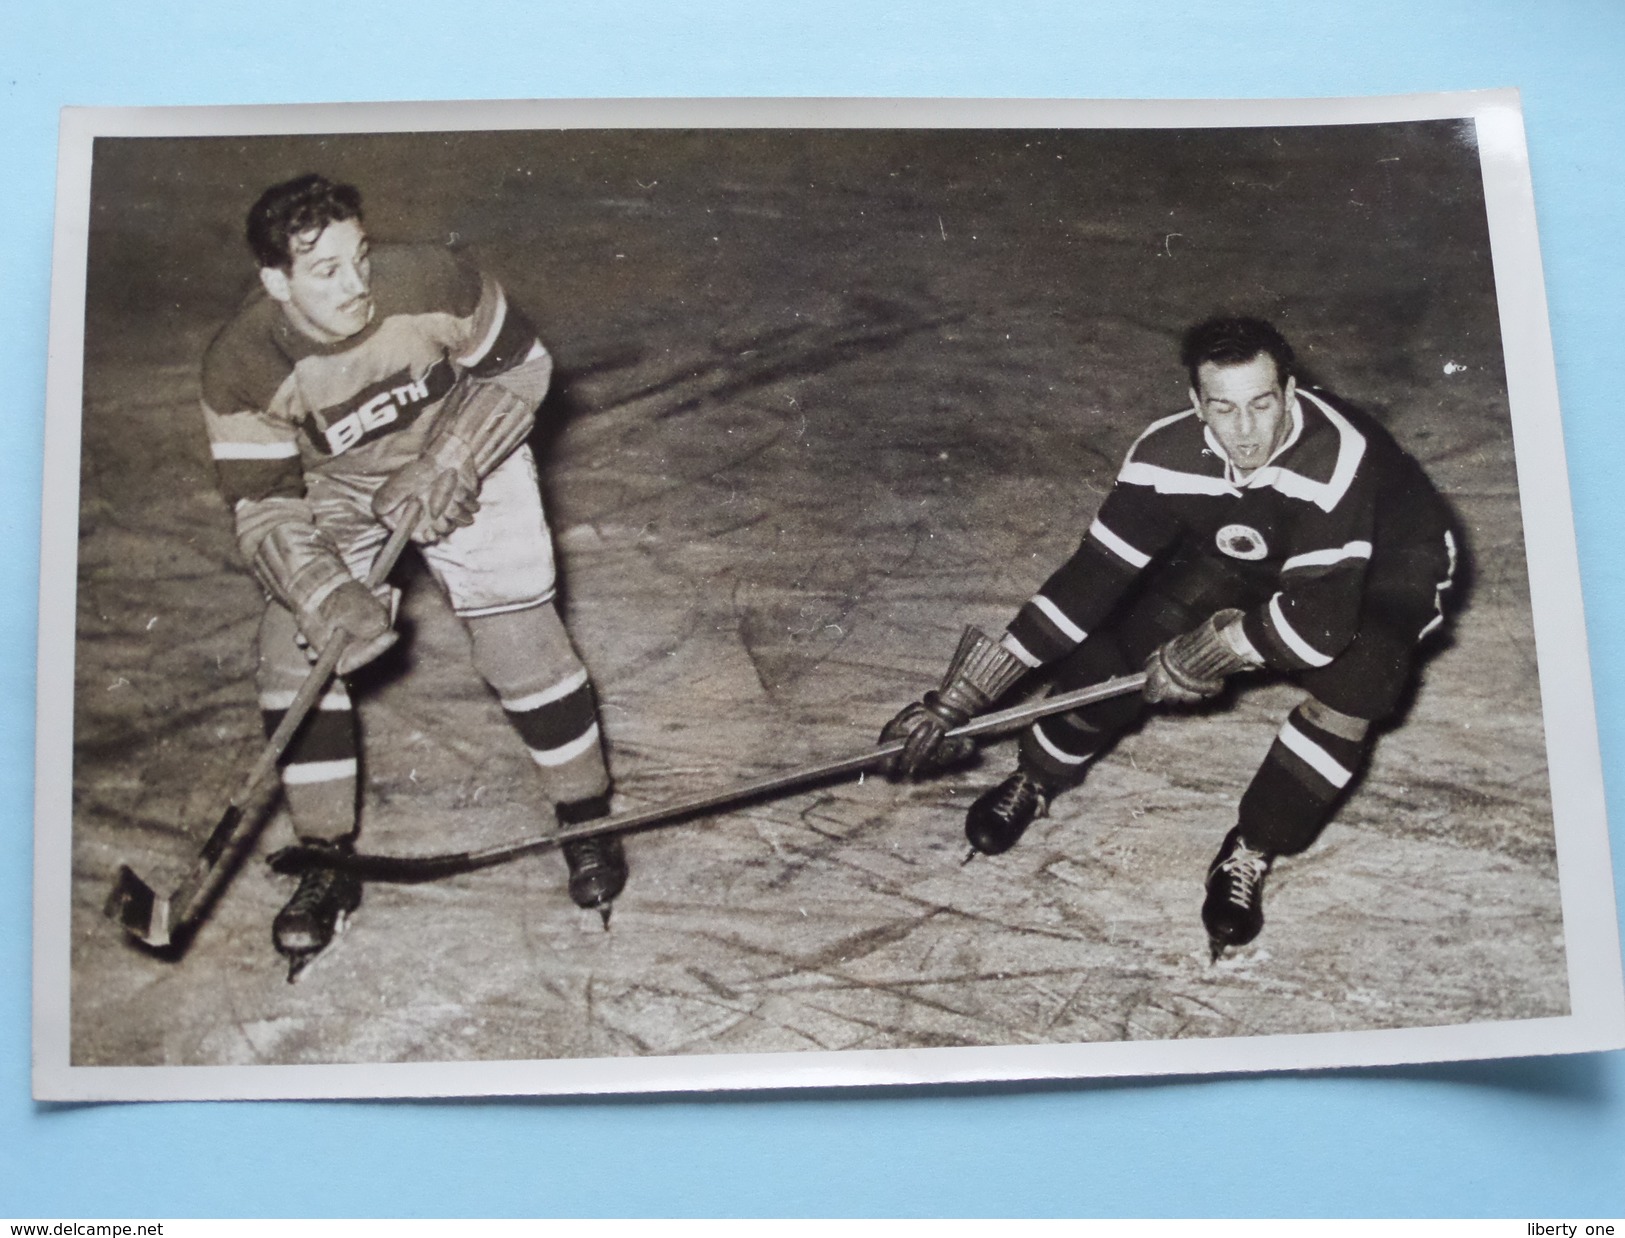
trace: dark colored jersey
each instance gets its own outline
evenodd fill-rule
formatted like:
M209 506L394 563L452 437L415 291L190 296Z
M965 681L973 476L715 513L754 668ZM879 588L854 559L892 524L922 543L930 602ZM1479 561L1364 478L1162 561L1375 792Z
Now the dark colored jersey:
M1372 417L1323 392L1300 389L1290 409L1288 438L1265 465L1242 480L1193 408L1155 422L1131 445L1116 481L1074 555L1056 571L1010 625L1003 643L1034 668L1068 653L1108 616L1144 569L1170 553L1220 556L1269 597L1243 620L1246 635L1269 667L1286 673L1330 665L1357 632L1364 588L1372 562L1423 545L1436 546L1451 524L1448 509L1420 467Z
M359 334L333 344L320 343L297 330L275 300L258 288L210 344L202 366L203 409L220 487L229 504L303 495L306 471L330 471L360 477L385 476L422 453L448 393L466 372L479 379L499 374L535 357L542 349L526 316L509 304L500 285L436 246L378 246L372 251L370 288L376 308L371 322Z

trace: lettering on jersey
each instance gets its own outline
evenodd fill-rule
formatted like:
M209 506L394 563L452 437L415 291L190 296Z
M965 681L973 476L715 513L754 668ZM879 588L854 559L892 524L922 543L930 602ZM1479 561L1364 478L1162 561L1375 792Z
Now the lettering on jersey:
M436 361L420 378L414 379L406 368L361 390L344 403L321 411L315 418L317 432L310 436L318 449L335 456L390 433L398 432L412 425L424 411L444 398L456 381L455 371L447 361Z
M1262 534L1251 527L1241 524L1230 524L1219 529L1215 538L1218 549L1228 556L1242 560L1253 561L1265 558L1268 553L1268 546Z

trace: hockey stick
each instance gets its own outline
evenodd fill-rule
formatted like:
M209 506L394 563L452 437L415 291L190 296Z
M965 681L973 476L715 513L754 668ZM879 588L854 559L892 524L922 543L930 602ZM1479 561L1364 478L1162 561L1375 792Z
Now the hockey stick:
M874 768L904 749L904 741L893 741L851 756L812 765L716 791L670 806L642 810L564 831L518 839L479 850L423 856L394 856L359 853L344 855L297 845L279 850L268 859L278 873L298 874L317 866L340 868L366 880L397 883L425 882L482 869L585 838L672 825L705 811L734 805L831 778ZM1143 689L1145 673L1135 673L1032 703L985 715L947 733L951 737L972 737L1007 730L1038 719Z
M158 949L175 945L208 904L214 877L239 836L248 808L261 784L271 773L296 732L324 691L348 648L351 639L341 630L329 643L307 675L297 694L203 845L186 876L168 895L161 894L128 865L121 865L103 913L144 944ZM392 534L370 568L365 584L370 590L382 586L404 550L417 520L415 504Z

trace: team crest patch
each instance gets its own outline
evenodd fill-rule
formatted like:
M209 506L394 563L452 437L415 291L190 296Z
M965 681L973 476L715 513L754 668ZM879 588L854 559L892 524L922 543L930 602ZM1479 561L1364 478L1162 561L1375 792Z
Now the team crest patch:
M1216 543L1219 550L1228 556L1243 560L1261 560L1268 554L1268 547L1261 533L1246 525L1232 524L1223 527L1216 533Z

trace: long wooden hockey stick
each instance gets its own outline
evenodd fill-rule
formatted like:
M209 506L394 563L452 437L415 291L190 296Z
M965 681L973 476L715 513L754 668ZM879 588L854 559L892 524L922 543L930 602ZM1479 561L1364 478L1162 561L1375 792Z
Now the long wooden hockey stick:
M126 864L121 865L103 912L132 936L154 949L174 946L210 902L223 858L230 854L248 817L247 810L263 782L274 772L276 764L303 721L319 699L348 648L350 638L342 632L331 641L311 669L283 717L238 788L182 881L167 894L161 893ZM414 505L374 561L365 583L370 590L382 586L404 550L417 519Z
M673 825L707 811L732 806L878 766L904 749L904 741L893 741L852 755L717 790L680 803L607 818L568 830L526 837L478 850L418 856L395 856L359 853L344 855L297 845L277 851L268 860L279 873L296 874L317 866L341 868L366 880L397 883L425 882L497 865L581 839ZM1145 674L1135 673L1028 704L981 716L948 733L952 737L973 737L1008 730L1038 719L1143 689Z

